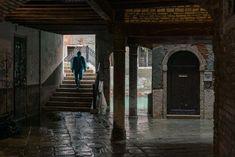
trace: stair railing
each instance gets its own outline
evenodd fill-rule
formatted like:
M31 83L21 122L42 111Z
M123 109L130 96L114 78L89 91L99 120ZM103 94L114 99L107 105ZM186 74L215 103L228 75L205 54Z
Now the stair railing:
M93 103L92 104L93 110L96 110L97 108L96 103L97 105L97 99L99 87L99 82L100 78L99 80L100 75L99 77L100 73L99 75L100 68L100 64L99 62L98 67L96 73L96 77L95 82L92 87L93 87Z

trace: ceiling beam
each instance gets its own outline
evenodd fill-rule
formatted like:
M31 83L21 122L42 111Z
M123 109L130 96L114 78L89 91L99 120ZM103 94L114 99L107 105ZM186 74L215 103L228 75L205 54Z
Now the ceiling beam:
M168 23L158 24L160 23L150 24L146 23L142 24L124 24L125 32L127 36L144 36L148 37L155 36L187 36L202 35L211 36L213 33L213 27L212 22L207 22L209 23Z
M134 37L128 37L127 43L131 45L132 44L145 45L162 44L188 44L199 43L212 44L212 36L164 36L146 37L136 36Z
M107 0L87 0L87 2L94 11L102 18L106 21L112 21L113 19L113 10L111 6Z
M116 0L111 2L112 6L116 9L120 8L127 9L141 8L145 8L162 7L173 6L186 5L190 5L195 4L191 1L187 0L155 0L128 0L124 1Z
M107 26L105 25L72 25L54 24L50 24L46 25L40 24L31 24L27 25L23 24L25 26L29 27L46 31L53 32L59 34L94 34L106 31L107 30Z
M83 19L84 20L80 19L62 19L64 20L58 19L8 19L7 21L24 25L49 25L47 24L52 25L50 24L57 25L103 25L106 23L102 20L99 20L95 19L91 20Z

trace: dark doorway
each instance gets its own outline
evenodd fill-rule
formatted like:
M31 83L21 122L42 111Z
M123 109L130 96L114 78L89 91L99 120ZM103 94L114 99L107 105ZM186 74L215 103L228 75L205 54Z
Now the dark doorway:
M27 100L27 76L26 65L27 61L26 56L26 39L21 37L15 37L14 40L14 115L15 119L20 119L25 117Z
M197 58L193 53L184 51L183 51L175 53L171 56L168 62L167 91L167 112L168 114L191 115L199 115L200 113L200 79L199 66L199 62Z

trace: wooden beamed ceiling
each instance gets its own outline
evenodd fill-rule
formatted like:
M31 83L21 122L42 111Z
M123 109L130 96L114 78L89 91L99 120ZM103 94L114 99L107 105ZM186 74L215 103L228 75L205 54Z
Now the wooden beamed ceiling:
M29 1L30 0L0 0L0 11L1 15L0 13L1 18L2 18L12 11L16 9L15 8L19 7L20 6Z
M123 9L143 8L147 8L163 6L169 6L186 5L190 5L194 3L190 1L192 0L109 0L109 1L113 7L113 8L118 9L122 8Z
M46 24L59 24L57 25L64 24L71 24L90 25L105 24L105 22L89 5L85 2L81 2L77 3L48 3L44 4L40 3L28 3L16 9L12 12L7 15L6 20L15 22L16 23L27 25Z
M174 6L175 7L182 5L192 5L192 0L18 0L9 0L7 4L6 0L1 1L5 1L4 5L5 9L5 20L11 22L26 26L62 34L73 34L94 33L110 29L108 27L112 25L114 14L117 11L124 13L126 9L135 8L145 8ZM158 21L145 23L138 23L126 22L126 18L122 20L126 35L131 36L138 36L165 35L211 35L213 31L212 26L212 21L208 21L198 23L197 21L192 21L189 23L178 23L174 21L165 23L164 22L158 23ZM134 15L138 15L134 17L139 17L143 12L140 13L131 12L130 18ZM155 16L159 13L156 10ZM8 4L11 9L7 9ZM15 6L10 4L8 3L15 4Z

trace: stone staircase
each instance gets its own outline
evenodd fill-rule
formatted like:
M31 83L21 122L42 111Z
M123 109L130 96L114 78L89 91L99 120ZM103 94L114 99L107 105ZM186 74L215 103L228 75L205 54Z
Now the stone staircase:
M65 78L60 86L52 96L45 106L44 105L44 110L51 111L64 111L85 112L90 112L92 102L93 98L92 85L95 81L95 74L93 70L89 69L85 72L83 76L83 80L81 80L80 88L76 90L76 87L74 77L72 72L70 69L69 63L65 62L64 65Z

